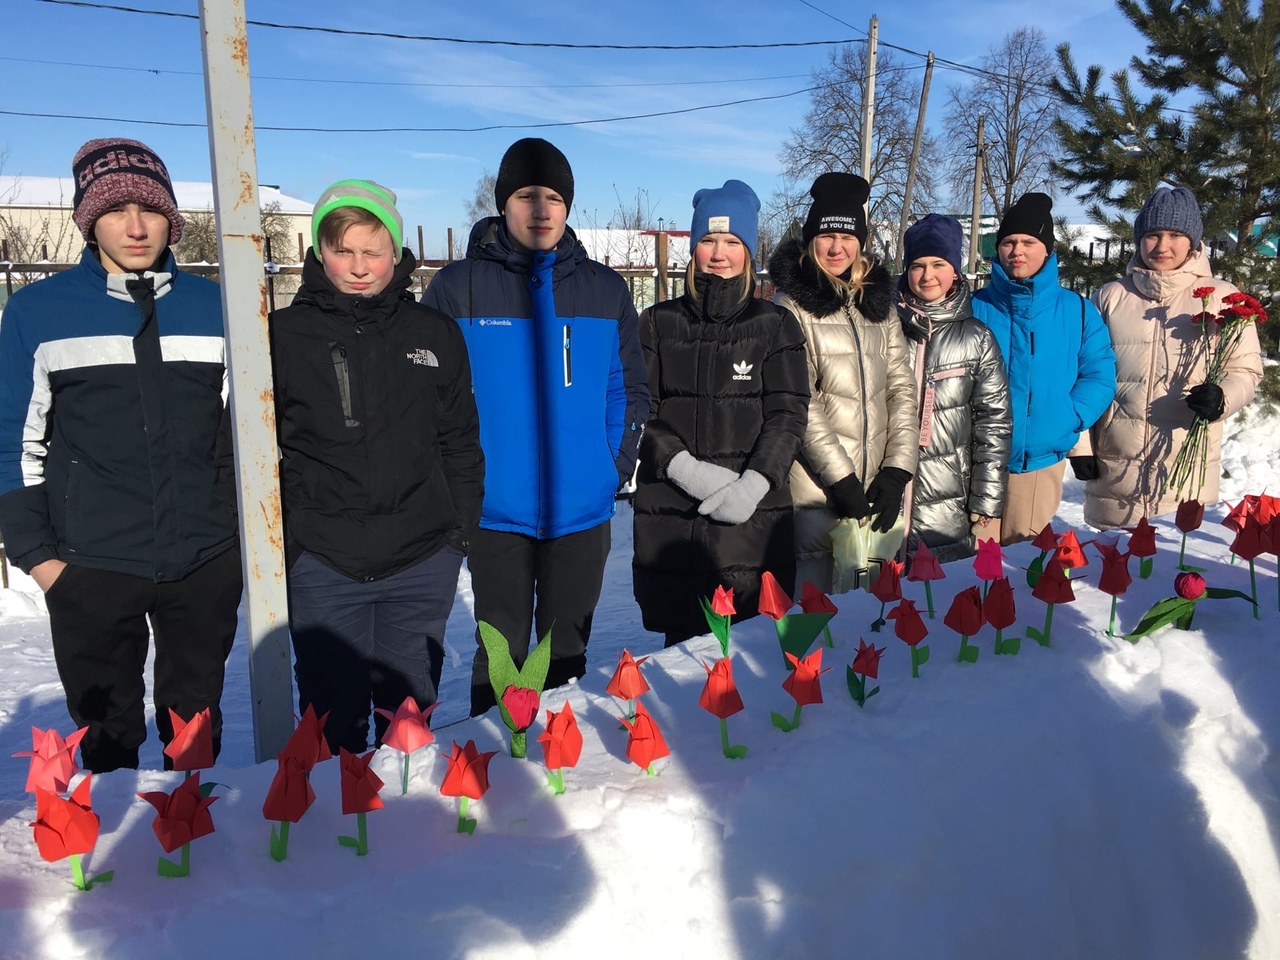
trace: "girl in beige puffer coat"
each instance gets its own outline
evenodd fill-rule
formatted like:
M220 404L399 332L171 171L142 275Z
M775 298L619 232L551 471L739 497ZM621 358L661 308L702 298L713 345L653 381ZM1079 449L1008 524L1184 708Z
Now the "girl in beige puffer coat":
M1135 221L1136 250L1123 279L1103 285L1092 297L1108 325L1117 360L1117 393L1109 408L1073 452L1072 464L1078 476L1086 479L1084 517L1088 524L1103 529L1130 525L1142 518L1174 512L1180 499L1167 483L1169 472L1195 415L1211 421L1204 486L1185 491L1182 497L1212 503L1217 500L1221 467L1221 421L1249 404L1262 377L1259 342L1251 322L1226 365L1226 377L1217 385L1206 384L1206 355L1200 326L1192 318L1206 309L1192 291L1211 287L1207 310L1214 315L1221 309L1223 297L1237 290L1231 283L1214 278L1203 244L1200 214L1190 190L1158 188ZM1211 325L1210 343L1216 347L1217 325Z

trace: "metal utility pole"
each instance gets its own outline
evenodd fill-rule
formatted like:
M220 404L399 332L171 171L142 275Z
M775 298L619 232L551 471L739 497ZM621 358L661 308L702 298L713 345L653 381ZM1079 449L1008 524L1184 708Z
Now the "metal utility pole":
M934 54L930 51L927 57L926 67L919 104L918 114L904 195L898 238L895 263L900 273L905 271L905 265L902 261L904 254L904 236L908 227L915 180L925 123L928 97L935 58Z
M276 756L293 730L293 696L283 548L283 534L263 258L264 243L258 188L244 0L198 0L216 221L219 226L218 249L237 475L240 532L244 576L255 753L258 763Z
M876 58L878 31L878 18L872 15L869 23L867 68L863 109L861 173L862 177L870 183L871 177L872 136L874 115L874 95L876 75Z
M973 202L970 235L970 245L967 272L971 280L976 276L976 272L978 252L981 244L980 229L982 187L985 144L984 138L985 115L980 115L977 130L975 157L975 169L973 191Z

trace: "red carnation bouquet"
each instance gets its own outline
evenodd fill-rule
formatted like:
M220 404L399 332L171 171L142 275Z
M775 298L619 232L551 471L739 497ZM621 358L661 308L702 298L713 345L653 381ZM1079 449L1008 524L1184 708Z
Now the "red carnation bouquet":
M1242 292L1230 293L1222 298L1222 308L1216 315L1208 312L1208 305L1215 292L1212 286L1204 286L1191 291L1205 309L1191 319L1201 327L1201 343L1206 369L1205 383L1218 384L1225 378L1227 365L1239 344L1249 323L1263 324L1268 320L1267 314L1258 300ZM1205 482L1209 437L1209 422L1196 415L1176 456L1165 485L1181 500L1197 494ZM1214 322L1219 326L1216 342L1209 328Z

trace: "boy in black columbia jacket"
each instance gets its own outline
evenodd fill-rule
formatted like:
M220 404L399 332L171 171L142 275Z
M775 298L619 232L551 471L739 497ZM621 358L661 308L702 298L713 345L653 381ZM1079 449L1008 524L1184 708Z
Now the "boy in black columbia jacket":
M313 245L305 260L302 287L291 306L271 314L271 331L290 597L290 622L301 706L330 714L324 730L332 749L359 752L367 746L370 705L392 712L410 695L423 710L435 702L442 669L444 628L454 599L461 560L481 514L484 466L467 354L461 333L453 319L416 303L409 289L416 260L402 244L402 222L392 192L371 181L345 180L322 193L313 215ZM388 722L380 713L374 722L379 744Z

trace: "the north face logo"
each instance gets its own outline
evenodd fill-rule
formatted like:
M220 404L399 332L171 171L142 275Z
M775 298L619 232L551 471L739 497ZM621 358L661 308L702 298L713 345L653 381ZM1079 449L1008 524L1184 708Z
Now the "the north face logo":
M732 365L735 372L733 380L751 380L750 372L753 368L753 364L741 361Z
M414 365L420 365L432 367L439 367L437 356L429 349L419 348L405 355Z

